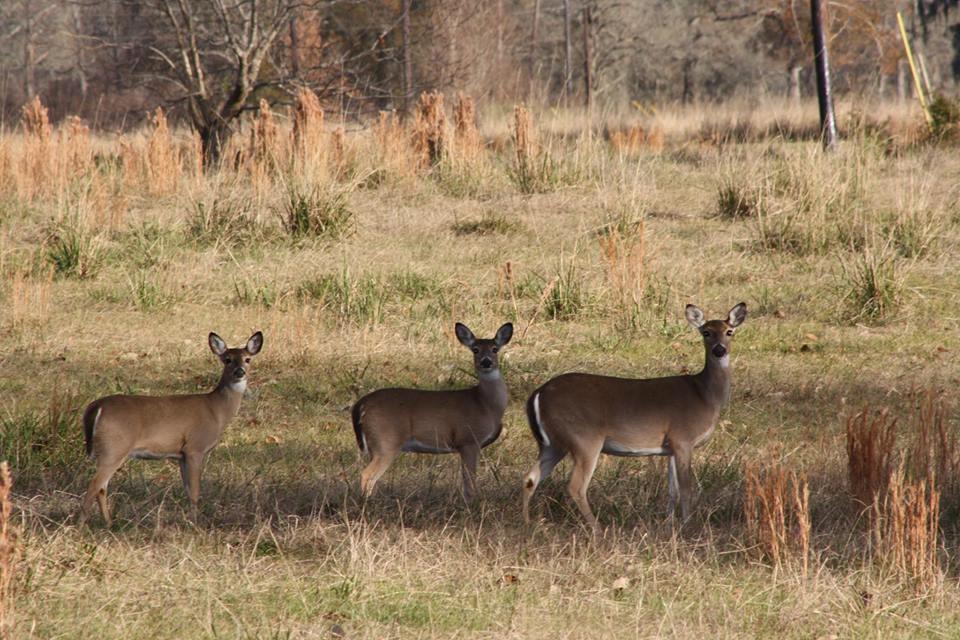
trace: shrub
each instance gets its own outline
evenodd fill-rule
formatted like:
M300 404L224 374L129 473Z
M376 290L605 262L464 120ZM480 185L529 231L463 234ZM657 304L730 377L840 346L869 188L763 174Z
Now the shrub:
M354 230L353 214L348 205L349 188L333 183L323 186L315 184L310 186L292 184L288 185L282 212L282 218L285 229L294 237L312 236L337 240L347 236Z

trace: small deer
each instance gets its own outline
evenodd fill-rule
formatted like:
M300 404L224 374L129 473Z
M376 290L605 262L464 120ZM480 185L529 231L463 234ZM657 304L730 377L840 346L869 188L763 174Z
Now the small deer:
M361 491L366 498L373 494L374 486L400 452L444 454L457 452L460 456L464 498L469 502L474 495L477 462L481 449L496 441L502 430L502 418L508 403L507 388L499 369L498 358L500 349L510 341L513 331L512 323L501 325L493 339L477 339L466 325L456 322L455 331L458 341L472 351L479 384L468 389L435 391L398 388L379 389L361 398L352 408L352 421L360 452L370 453L370 461L361 474Z
M692 479L691 463L693 450L711 437L730 392L730 347L735 330L746 320L746 303L740 303L731 309L726 319L705 321L703 312L693 304L686 307L686 320L702 334L706 353L704 370L696 374L647 379L629 379L577 373L570 373L553 378L532 393L526 405L529 424L539 447L539 459L523 481L523 514L526 522L530 522L529 503L538 485L569 452L574 461L568 487L569 493L589 525L596 528L597 522L587 499L587 490L601 453L617 456L669 456L668 475L668 517L673 517L678 497L684 521L689 517Z
M110 479L128 458L153 459L170 459L178 462L185 491L191 503L191 515L196 519L201 477L206 454L218 444L228 422L238 413L242 397L247 387L251 358L262 350L264 336L259 331L251 336L244 347L230 349L216 333L209 333L209 347L224 365L218 386L207 394L155 396L112 395L94 401L84 411L83 422L87 456L96 457L97 469L82 502L80 521L85 523L96 499L108 527L112 524L107 501L107 487Z

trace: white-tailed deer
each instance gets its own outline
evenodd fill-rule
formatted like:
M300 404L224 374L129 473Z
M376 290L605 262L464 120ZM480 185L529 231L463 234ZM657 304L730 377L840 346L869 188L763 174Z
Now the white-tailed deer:
M183 485L191 504L192 515L196 517L202 471L206 454L217 445L228 422L238 413L242 397L247 387L251 358L262 350L263 336L258 330L243 347L230 349L216 333L210 333L208 339L210 348L223 364L223 371L215 390L205 394L152 396L113 395L93 401L84 411L83 422L87 454L97 459L96 471L82 502L81 523L87 519L96 499L108 527L112 524L107 502L107 487L111 478L128 458L155 459L170 459L178 461Z
M401 452L430 453L456 453L460 454L464 498L470 500L474 494L476 469L480 451L498 438L502 429L502 418L508 402L507 389L498 366L499 350L510 341L514 329L509 322L500 327L493 339L477 339L465 325L457 323L454 329L458 340L473 352L475 369L479 379L477 386L465 389L436 391L396 388L380 389L360 398L352 408L352 420L358 445L361 451L370 454L371 460L361 474L361 490L366 498L371 495L378 480Z
M529 522L529 502L538 485L569 452L574 461L568 488L569 492L588 524L596 528L597 522L587 499L587 489L601 453L618 456L670 456L668 478L669 501L668 514L673 517L678 497L684 521L689 517L692 479L691 463L693 450L707 441L715 429L721 409L730 397L730 344L736 328L745 320L747 312L745 302L732 308L726 319L705 321L703 312L693 304L686 307L686 320L702 334L706 355L705 368L698 374L646 379L629 379L577 373L566 374L553 378L532 393L526 405L529 424L539 446L539 459L524 479L523 510L525 521Z

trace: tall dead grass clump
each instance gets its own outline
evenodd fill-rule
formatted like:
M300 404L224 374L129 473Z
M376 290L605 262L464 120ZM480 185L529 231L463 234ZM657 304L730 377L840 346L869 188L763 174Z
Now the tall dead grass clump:
M10 141L9 137L4 135L0 134L0 194L8 194L15 190L16 186L16 181L13 169L13 165L11 156Z
M65 148L63 154L66 164L66 170L68 178L75 178L85 174L92 162L92 155L90 147L90 129L79 116L69 116L66 120L62 135L62 144Z
M320 152L323 147L324 123L325 115L320 103L319 99L313 91L303 88L297 92L293 113L292 131L293 145L299 161L304 162L307 157Z
M938 488L942 495L955 498L960 484L960 450L957 445L957 435L948 425L946 404L943 391L930 388L923 390L915 390L910 395L913 412L913 429L914 441L906 453L906 462L909 477L925 480L929 486Z
M869 410L865 409L855 415L848 417L846 425L846 444L848 463L848 472L851 492L858 505L863 508L873 505L881 491L887 487L893 467L897 428L897 421L884 409L871 414Z
M259 101L258 114L253 123L250 130L250 138L246 156L249 161L249 169L256 185L261 186L279 165L280 156L278 142L278 128L269 104L264 98Z
M611 147L617 152L626 155L634 155L640 152L646 139L646 132L643 126L638 123L635 123L628 126L615 129L607 130L606 135Z
M375 146L373 150L374 164L372 175L376 180L382 182L389 176L394 177L413 177L417 174L419 158L415 154L409 142L405 129L396 112L380 111L377 122L373 126L373 142Z
M8 463L4 460L0 465L0 638L5 639L13 637L12 631L13 623L13 582L17 551L17 542L16 533L11 522L12 514L12 480Z
M147 189L151 195L161 195L173 192L178 184L180 175L180 166L178 153L170 132L166 115L161 107L158 107L151 119L152 129L148 138L143 164L148 182Z
M943 575L939 561L939 537L940 491L925 479L912 481L908 480L902 464L896 473L892 474L884 493L875 499L872 533L874 553L882 566L903 581L911 582L918 591L930 591L942 583Z
M641 304L647 276L646 260L645 219L641 217L635 220L623 218L608 225L601 230L597 238L608 284L614 296L617 309L630 318L634 317Z
M437 165L442 159L447 151L448 140L446 115L444 107L444 95L439 92L423 92L417 103L413 126L413 148L421 168L427 168Z
M743 501L746 532L755 549L778 569L795 561L799 562L798 568L804 578L808 574L810 551L811 525L809 506L809 489L806 477L785 469L778 462L768 465L747 465L744 471L745 484Z
M39 97L35 96L30 102L23 106L21 114L21 126L25 137L22 153L22 160L18 182L18 191L21 197L29 200L41 195L52 181L53 146L52 129L49 119L48 109L43 105Z
M477 123L477 118L475 104L473 98L462 93L458 92L454 108L454 137L456 154L461 159L469 162L479 159L483 151L482 143Z
M11 319L14 326L21 326L26 323L41 322L45 321L49 316L53 274L53 269L49 268L44 276L37 278L33 278L22 272L18 271L13 274L10 280L9 310Z

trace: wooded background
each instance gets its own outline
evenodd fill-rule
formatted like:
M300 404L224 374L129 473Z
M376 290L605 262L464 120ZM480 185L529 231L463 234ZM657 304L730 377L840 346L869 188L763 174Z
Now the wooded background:
M288 103L296 89L308 86L320 96L325 107L353 115L393 108L403 113L422 90L460 90L482 100L524 100L537 104L584 103L587 97L605 105L709 101L745 95L813 95L813 81L808 0L2 0L0 14L0 116L8 128L19 119L20 106L38 94L55 119L74 113L96 126L111 128L139 123L150 109L161 105L202 132L267 99L272 104ZM911 90L896 27L896 10L902 11L933 86L954 93L960 74L960 8L957 0L857 0L825 3L836 92L904 99Z

